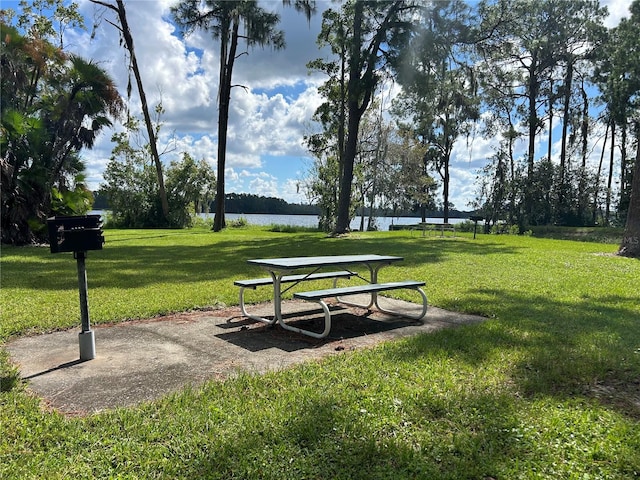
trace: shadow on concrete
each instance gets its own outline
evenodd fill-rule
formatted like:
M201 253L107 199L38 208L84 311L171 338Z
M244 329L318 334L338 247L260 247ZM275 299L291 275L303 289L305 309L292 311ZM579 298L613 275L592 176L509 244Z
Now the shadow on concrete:
M69 368L89 360L81 360L79 359L68 362L63 363L54 367L48 369L22 378L25 380L29 380L37 377L55 372L59 370Z
M226 332L216 336L220 339L252 352L273 348L278 348L290 352L306 348L317 347L334 342L360 337L366 335L373 335L413 325L420 325L421 322L396 317L384 316L387 318L373 317L371 312L356 315L341 307L331 307L332 315L332 327L329 336L323 339L317 339L286 330L277 325L261 325L250 329L246 326L237 330ZM305 318L298 318L303 315L289 314L283 316L288 325L311 331L321 332L324 327L324 317L322 312L314 311L302 312ZM286 321L295 317L299 319Z

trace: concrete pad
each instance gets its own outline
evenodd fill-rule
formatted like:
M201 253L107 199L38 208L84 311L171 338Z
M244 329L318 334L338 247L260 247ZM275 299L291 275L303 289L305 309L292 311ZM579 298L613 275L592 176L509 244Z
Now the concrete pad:
M421 323L377 312L334 306L332 314L332 329L328 338L319 340L272 326L242 319L239 308L184 313L144 320L131 321L107 326L95 326L96 359L81 362L79 356L78 329L16 339L6 345L11 360L18 368L29 389L42 398L46 406L68 414L83 415L153 400L189 385L198 385L209 380L224 379L243 371L257 373L286 368L294 364L376 344L383 341L432 331L442 328L484 321L482 317L454 313L431 307ZM282 305L286 321L306 329L322 330L323 316L315 304L299 301L287 301ZM420 311L421 306L397 300L383 299L389 307L401 311ZM266 304L248 306L248 311L264 316L273 315L272 305Z

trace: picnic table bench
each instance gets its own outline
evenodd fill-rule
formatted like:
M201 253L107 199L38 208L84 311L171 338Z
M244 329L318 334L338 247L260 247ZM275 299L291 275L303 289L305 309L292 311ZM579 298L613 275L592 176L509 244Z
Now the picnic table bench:
M325 327L320 337L328 336L331 326L331 313L325 299L329 297L334 297L338 302L350 305L361 307L370 308L371 304L366 307L364 305L352 303L341 299L340 296L345 296L366 293L375 293L399 289L413 289L420 293L423 301L422 310L419 315L409 315L405 313L401 314L406 317L415 320L419 320L423 318L427 310L427 298L425 293L420 287L425 286L425 282L419 281L405 281L401 282L377 283L320 290L294 293L294 298L310 301L316 301L322 308L325 315ZM400 313L382 308L378 303L376 298L375 302L377 309L385 313L396 315L400 315Z
M267 278L246 279L234 281L234 285L240 287L239 298L239 302L242 314L244 316L251 319L269 324L274 324L277 320L276 316L272 319L267 319L263 317L252 315L247 312L244 297L244 292L246 288L250 288L254 290L260 286L273 285L274 281L273 277L265 277ZM280 278L280 283L293 283L296 285L303 281L307 281L323 279L334 279L333 285L336 287L338 278L349 278L355 274L352 271L346 271L323 272L319 272L307 274L285 275Z

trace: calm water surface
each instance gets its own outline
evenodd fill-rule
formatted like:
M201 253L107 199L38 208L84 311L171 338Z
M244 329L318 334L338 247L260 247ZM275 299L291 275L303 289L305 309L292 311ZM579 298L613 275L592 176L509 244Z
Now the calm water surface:
M262 226L267 225L285 225L317 228L318 224L318 217L315 215L287 215L265 214L245 214L225 213L226 220L236 220L239 218L245 218L249 224ZM417 217L376 217L376 224L379 230L389 231L389 225L403 225L420 223L421 219ZM350 224L352 230L357 230L360 226L360 217L356 217ZM443 218L427 218L427 223L443 223ZM213 218L214 213L206 213L198 215L203 219ZM449 223L456 224L464 221L465 219L456 219L449 219ZM102 210L95 210L88 213L95 214L105 215L106 211ZM365 217L365 229L368 220Z
M234 220L241 217L246 219L249 224L258 225L269 225L273 224L309 227L318 227L318 217L315 215L282 215L260 214L236 214L226 213L226 220ZM376 217L376 222L378 229L388 231L391 224L400 225L415 224L421 222L421 218L413 217ZM353 231L360 228L360 217L356 217L351 223L350 226ZM443 218L427 218L427 223L443 223ZM466 219L449 219L449 223L456 224L464 221ZM213 218L213 213L208 214L202 214L203 218ZM365 229L367 224L367 218L365 218Z

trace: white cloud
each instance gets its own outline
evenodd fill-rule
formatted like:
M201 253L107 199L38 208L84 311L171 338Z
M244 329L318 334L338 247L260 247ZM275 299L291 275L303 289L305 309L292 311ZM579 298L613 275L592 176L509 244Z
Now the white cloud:
M255 49L237 59L234 74L234 83L248 88L233 88L229 122L226 164L230 169L247 168L258 171L266 166L262 156L304 156L308 154L301 143L314 110L321 103L315 87L319 82L318 76L307 76L306 63L321 54L314 43L322 21L320 13L313 17L310 24L291 8L283 8L281 2L264 2L265 7L274 7L282 16L281 28L286 29L287 50ZM172 142L173 150L162 158L166 162L177 159L186 150L196 159L204 158L214 166L217 158L217 114L218 52L216 43L208 32L196 31L183 39L168 21L173 0L165 0L160 2L132 1L126 3L128 21L131 29L148 103L151 108L161 101L164 109L161 143ZM104 20L115 21L114 12L82 0L79 7L89 24L96 18L102 18L92 40L89 32L70 31L66 41L73 51L86 58L91 58L108 71L125 98L129 76L127 59L116 29ZM106 166L112 146L110 139L112 132L104 132L97 141L94 150L82 152L88 167L88 179L91 187L95 189L102 180L101 174ZM134 115L141 111L136 83L132 77L132 94L127 106ZM292 87L291 94L273 93L268 95L268 90L283 86ZM265 182L253 185L266 189L264 194L277 192L278 188ZM329 3L318 1L321 10Z
M233 169L231 168L226 168L225 171L225 180L230 183L234 183L239 181L240 177L240 174Z
M273 177L269 178L258 177L251 180L248 185L249 189L249 192L257 192L255 191L264 192L264 196L277 197L278 195L278 184L277 179Z
M466 210L470 208L469 202L475 198L476 192L476 176L474 172L468 169L452 167L451 170L452 178L450 182L450 197L449 201L454 204L455 208L459 210ZM441 201L443 199L440 198L437 200Z
M629 17L629 8L633 0L601 0L601 5L607 7L609 14L604 23L606 27L611 28L616 26L620 22L621 18L625 17Z

